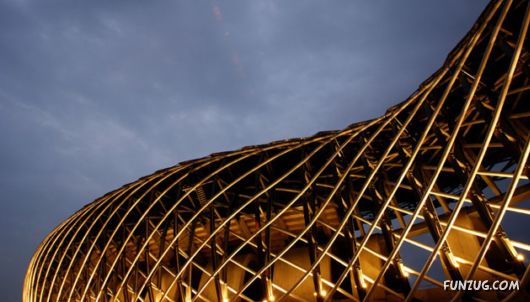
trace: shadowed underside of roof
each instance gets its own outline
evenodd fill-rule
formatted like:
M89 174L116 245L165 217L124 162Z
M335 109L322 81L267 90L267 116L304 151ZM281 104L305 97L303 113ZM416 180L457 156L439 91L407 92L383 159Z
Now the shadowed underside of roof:
M528 1L492 1L466 36L450 54L442 67L421 85L409 99L391 108L380 118L351 125L344 130L321 132L311 137L281 141L215 154L156 172L110 193L87 205L56 228L41 244L30 262L24 285L23 301L98 301L307 300L441 300L467 298L491 300L528 297L528 261L530 237L523 229L530 226L530 188L528 167L530 114L530 55L527 34L529 24ZM520 282L520 291L443 291L443 280L504 280Z

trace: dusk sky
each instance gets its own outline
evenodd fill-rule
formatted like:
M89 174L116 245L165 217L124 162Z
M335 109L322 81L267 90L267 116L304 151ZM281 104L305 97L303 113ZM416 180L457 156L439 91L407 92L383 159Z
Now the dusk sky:
M0 301L20 301L23 278L30 258L44 237L57 225L84 205L109 191L159 169L216 152L287 138L311 135L322 130L341 129L352 123L382 115L388 107L407 98L420 83L440 67L448 53L469 29L488 1L299 1L293 0L189 1L167 0L152 1L114 0L0 0L0 204Z

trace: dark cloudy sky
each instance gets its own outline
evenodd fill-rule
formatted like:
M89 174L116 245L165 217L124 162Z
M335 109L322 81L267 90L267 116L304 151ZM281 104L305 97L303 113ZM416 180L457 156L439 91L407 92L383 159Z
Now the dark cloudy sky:
M381 115L388 106L403 100L427 77L441 65L446 55L464 35L486 5L485 1L304 1L293 0L189 1L170 0L148 1L118 0L0 0L0 300L19 301L24 273L29 259L42 239L56 225L85 204L111 190L161 168L214 152L285 138L310 135L318 131L343 128L351 123Z

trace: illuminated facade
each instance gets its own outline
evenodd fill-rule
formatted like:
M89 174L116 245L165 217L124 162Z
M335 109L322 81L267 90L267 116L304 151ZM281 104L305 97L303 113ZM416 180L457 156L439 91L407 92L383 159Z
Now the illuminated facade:
M530 49L526 37L529 24L529 1L492 1L468 34L449 55L443 66L420 86L409 99L391 108L381 118L354 124L341 131L321 132L311 137L281 141L215 154L159 171L109 193L84 207L56 228L40 245L29 265L24 285L23 301L139 301L318 300L417 300L442 301L452 298L504 299L527 296L529 236L524 229L530 227L529 139L530 117ZM519 291L460 292L443 290L443 280L512 280L521 282Z

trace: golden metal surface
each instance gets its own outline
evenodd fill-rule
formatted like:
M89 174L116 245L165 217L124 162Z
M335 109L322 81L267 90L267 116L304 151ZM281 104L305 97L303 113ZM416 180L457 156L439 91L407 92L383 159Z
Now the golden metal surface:
M23 301L244 301L414 300L440 301L466 299L485 300L528 299L530 240L523 230L530 226L529 139L530 117L530 71L527 32L530 24L529 1L491 1L470 31L450 54L442 67L421 85L409 99L391 108L380 118L351 125L344 130L321 132L311 137L281 141L212 155L158 171L97 199L70 217L45 238L31 259L24 283ZM500 280L521 281L518 292L456 292L443 290L443 280Z

